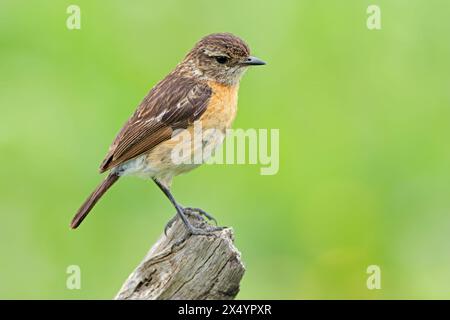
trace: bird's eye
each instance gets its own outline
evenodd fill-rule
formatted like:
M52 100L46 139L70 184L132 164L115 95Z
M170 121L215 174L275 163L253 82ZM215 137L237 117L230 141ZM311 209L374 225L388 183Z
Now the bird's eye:
M229 57L223 56L218 56L214 58L217 60L216 61L221 64L223 64L227 63L229 59L227 58Z

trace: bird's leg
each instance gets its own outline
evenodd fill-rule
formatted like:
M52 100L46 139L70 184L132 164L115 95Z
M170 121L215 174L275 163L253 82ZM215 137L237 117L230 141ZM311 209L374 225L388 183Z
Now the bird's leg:
M204 235L214 231L218 230L220 229L213 229L209 231L208 231L194 227L189 221L186 216L185 211L176 201L172 195L169 189L162 184L156 179L153 179L156 184L167 197L171 202L175 208L179 217L180 217L184 224L189 234L194 235ZM167 230L171 225L172 225L176 218L177 217L173 217L166 226L165 229L165 234Z

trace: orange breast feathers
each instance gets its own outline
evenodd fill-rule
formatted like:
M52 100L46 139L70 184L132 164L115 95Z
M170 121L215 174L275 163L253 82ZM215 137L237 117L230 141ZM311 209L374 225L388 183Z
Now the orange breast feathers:
M208 84L213 91L207 108L199 120L201 122L203 130L204 129L214 128L223 131L231 127L236 115L237 109L237 105L239 84L233 86L229 86L210 81Z

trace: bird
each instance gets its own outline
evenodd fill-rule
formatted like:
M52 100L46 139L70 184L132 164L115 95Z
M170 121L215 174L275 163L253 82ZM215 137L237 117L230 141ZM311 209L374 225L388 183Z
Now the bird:
M106 177L89 196L81 206L69 225L74 229L78 227L105 192L121 178L127 176L136 176L153 181L170 201L176 210L175 218L180 217L190 235L198 235L209 232L192 225L187 218L188 211L195 212L209 219L215 220L210 214L198 208L185 208L176 201L170 190L173 177L198 167L201 163L188 164L173 161L173 151L180 142L179 136L181 131L193 132L195 124L200 123L203 129L213 129L222 134L231 127L237 112L238 93L240 81L248 67L266 65L264 61L251 55L249 46L244 40L230 33L213 33L200 39L171 72L151 89L116 136L99 168L100 173L108 172ZM223 138L211 138L205 137L199 148L218 148L223 142ZM195 152L193 147L188 157Z

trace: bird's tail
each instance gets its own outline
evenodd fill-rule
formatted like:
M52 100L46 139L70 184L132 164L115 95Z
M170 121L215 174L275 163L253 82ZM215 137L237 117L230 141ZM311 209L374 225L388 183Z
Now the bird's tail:
M70 226L74 229L78 227L94 206L97 202L110 187L119 179L119 175L115 173L110 173L107 177L95 190L87 199L80 208L72 220Z

